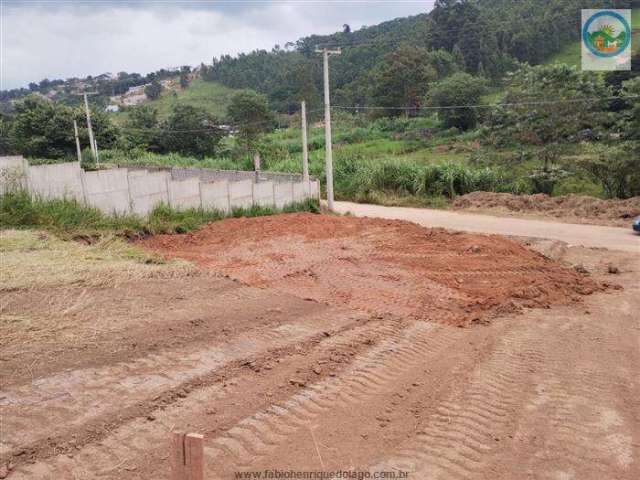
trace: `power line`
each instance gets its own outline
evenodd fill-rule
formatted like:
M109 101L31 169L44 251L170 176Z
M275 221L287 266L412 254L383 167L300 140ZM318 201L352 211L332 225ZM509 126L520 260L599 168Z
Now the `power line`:
M636 99L640 98L640 95L634 95L630 96L618 96L576 99L554 100L530 102L511 102L491 104L472 104L444 106L423 106L419 107L401 106L344 106L334 105L330 108L348 110L399 110L406 111L429 110L467 109L470 108L494 108L514 106L528 106L573 103L583 103L616 100Z

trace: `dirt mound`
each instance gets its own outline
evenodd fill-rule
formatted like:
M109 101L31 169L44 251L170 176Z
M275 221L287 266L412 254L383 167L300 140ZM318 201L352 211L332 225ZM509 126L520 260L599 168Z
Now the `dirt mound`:
M578 299L580 294L588 294L600 288L595 282L547 258L503 237L453 233L436 229L426 229L409 222L306 214L290 214L266 217L230 219L208 225L196 232L184 235L163 235L149 238L140 242L146 247L173 257L181 257L253 286L273 289L310 300L348 307L378 315L393 315L456 324L484 321L496 314L526 307L546 307L552 303Z
M640 215L640 196L624 200L603 200L588 196L572 195L552 197L545 194L525 195L515 195L507 193L479 192L474 192L457 198L453 203L454 208L500 213L507 213L539 214L567 220L576 223L590 223L604 225L628 227L631 219Z

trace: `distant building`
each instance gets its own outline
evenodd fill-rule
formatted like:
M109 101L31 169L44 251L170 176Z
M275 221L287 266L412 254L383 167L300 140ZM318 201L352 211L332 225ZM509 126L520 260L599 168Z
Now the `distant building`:
M112 113L118 112L120 107L119 106L114 104L109 104L105 109L105 111L110 112L114 112Z

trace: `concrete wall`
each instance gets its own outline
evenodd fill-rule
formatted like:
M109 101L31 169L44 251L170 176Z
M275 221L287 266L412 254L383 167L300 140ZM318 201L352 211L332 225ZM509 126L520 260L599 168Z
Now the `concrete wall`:
M230 203L232 208L250 208L253 204L253 182L250 180L242 180L244 181L229 182L229 195Z
M172 167L127 167L134 168L145 169L151 171L163 171L170 172L172 179L179 180L197 177L203 182L210 182L222 180L227 180L231 182L236 181L248 180L255 181L256 175L255 171L232 170L220 170ZM281 182L294 182L302 180L302 174L264 171L260 171L257 177L260 182L264 181Z
M166 172L152 172L142 175L132 172L128 176L129 188L132 207L132 213L143 216L148 215L158 204L162 203L169 204L168 188L169 176Z
M319 180L312 180L314 181L310 181L310 187L309 198L320 200L320 184Z
M200 182L198 178L190 178L192 179L178 180L168 180L168 189L169 205L177 210L183 210L191 208L201 208Z
M26 174L28 165L23 157L19 156L6 156L4 157L0 157L0 194L21 189L26 187Z
M276 208L283 208L284 206L293 202L293 191L291 183L274 183L274 190L275 204Z
M261 182L253 184L253 203L260 206L267 207L272 207L275 205L274 190L274 182Z
M127 169L119 169L102 170L90 172L84 172L82 176L84 187L85 202L89 205L95 207L108 214L116 213L121 214L128 213L131 207L130 202L128 178L128 174Z
M229 182L225 179L220 181L207 183L201 183L200 187L201 193L201 201L203 209L212 209L224 212L230 212L229 191Z
M21 157L0 157L0 193L10 188L10 175L19 179L20 187L28 189L32 195L47 199L56 198L69 198L84 202L108 214L119 213L132 213L143 216L148 215L159 203L165 203L176 209L199 208L214 209L229 213L232 208L248 208L255 205L281 208L293 202L300 202L307 198L317 198L320 183L313 179L309 184L301 181L301 175L272 174L267 175L278 180L261 180L256 183L255 172L220 172L201 169L121 168L88 172L83 172L78 162L47 165L31 166ZM219 179L210 182L204 179Z
M29 166L27 173L27 182L29 190L33 195L45 199L66 198L80 201L84 200L82 180L82 172L79 162L71 162L57 164Z
M305 200L309 196L310 184L307 182L297 182L292 184L293 194L293 202L301 202Z

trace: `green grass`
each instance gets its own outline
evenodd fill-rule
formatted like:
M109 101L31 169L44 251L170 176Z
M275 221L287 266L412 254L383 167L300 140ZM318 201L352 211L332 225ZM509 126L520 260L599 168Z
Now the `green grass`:
M204 108L208 112L218 118L222 119L226 117L227 108L233 93L237 91L216 82L210 82L199 79L195 79L185 90L177 86L177 90L164 90L160 98L143 103L156 108L160 119L166 119L170 114L175 104L196 106ZM115 122L119 125L123 125L127 117L127 111L126 110L111 114Z
M26 192L20 191L0 195L0 224L4 228L36 228L61 234L82 235L96 235L113 234L131 237L151 234L168 233L186 233L207 223L223 219L227 215L215 210L192 209L177 211L165 205L158 205L147 218L130 215L112 216L106 215L94 208L86 206L74 200L42 200L33 198ZM319 210L317 201L310 200L289 206L281 210L273 208L256 206L246 209L233 209L231 217L251 217L269 215L283 212L306 211L315 212Z
M536 150L531 147L521 154L515 148L499 149L481 144L482 131L452 132L440 129L436 117L384 119L373 121L356 117L346 118L338 117L334 125L334 188L337 199L394 205L441 206L446 203L445 199L477 190L486 190L519 193L532 193L532 186L527 176L541 165ZM149 165L251 170L252 162L247 156L206 158L201 159L173 154L129 153L112 151L103 153L103 159L122 165ZM296 173L302 173L300 128L278 129L265 136L259 147L261 153L263 170ZM570 157L561 164L573 175L558 182L556 193L585 193L602 197L601 188L575 168ZM309 131L309 157L311 174L325 184L324 132L320 127ZM581 147L577 147L572 155L580 154Z

